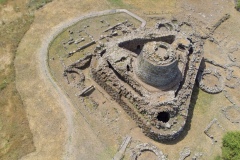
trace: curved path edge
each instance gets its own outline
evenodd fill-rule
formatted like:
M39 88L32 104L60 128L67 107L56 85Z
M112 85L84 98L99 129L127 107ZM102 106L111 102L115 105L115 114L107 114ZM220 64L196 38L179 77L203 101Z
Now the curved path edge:
M48 63L48 50L51 43L63 30L73 25L79 21L89 18L110 14L118 13L123 12L129 15L142 22L141 27L143 27L146 25L146 21L141 18L138 16L124 9L111 9L113 10L108 10L97 12L92 12L86 15L81 16L83 15L77 16L77 17L59 24L51 29L48 34L41 39L41 44L40 48L36 50L37 65L37 69L40 73L41 76L46 80L51 83L60 98L59 97L59 102L64 105L60 105L66 119L67 127L66 136L65 141L65 147L62 160L63 159L70 159L69 155L73 155L70 157L76 157L74 152L74 147L77 146L73 144L74 142L70 138L77 134L74 128L74 124L73 117L74 113L72 109L73 108L75 107L71 102L66 94L58 85L53 78L49 70ZM22 90L24 89L20 89L21 83L17 84L17 88L19 92L20 94L25 91ZM18 72L22 73L21 72L18 68L16 75L21 77ZM16 62L21 60L15 60L15 64ZM20 64L16 67L21 66ZM21 93L19 90L23 91ZM38 154L36 153L31 153L34 154ZM84 119L87 123L86 119ZM19 58L20 59L24 57ZM43 106L46 107L48 106ZM38 152L40 151L35 151Z
M67 118L69 128L68 130L70 138L72 136L73 130L71 126L73 126L72 121L72 114L69 110L71 103L68 98L64 92L53 79L50 72L49 73L48 60L48 50L51 43L63 30L69 27L82 20L89 18L106 15L111 14L124 12L124 13L128 14L138 20L142 22L141 27L145 27L146 23L146 21L140 17L133 13L125 9L111 9L113 10L108 10L97 12L93 12L83 16L77 17L67 22L65 22L57 26L53 29L51 33L47 34L49 35L43 39L43 42L39 51L39 58L41 66L40 68L41 68L45 75L56 89L59 94L62 98L61 100L65 107L63 108L62 108ZM72 146L70 141L68 140L67 144L66 145L66 154L63 155L67 155L72 152ZM66 158L63 159L67 159L67 156Z

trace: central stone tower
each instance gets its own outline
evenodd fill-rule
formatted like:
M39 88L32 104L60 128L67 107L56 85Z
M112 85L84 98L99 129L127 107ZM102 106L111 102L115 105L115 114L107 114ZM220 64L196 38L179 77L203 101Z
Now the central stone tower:
M179 76L180 72L178 68L178 60L176 59L176 55L174 51L172 49L170 44L163 42L149 42L144 45L144 46L140 54L137 59L136 65L136 69L135 71L137 76L144 82L152 86L159 88L169 88L179 83L179 78L176 78Z

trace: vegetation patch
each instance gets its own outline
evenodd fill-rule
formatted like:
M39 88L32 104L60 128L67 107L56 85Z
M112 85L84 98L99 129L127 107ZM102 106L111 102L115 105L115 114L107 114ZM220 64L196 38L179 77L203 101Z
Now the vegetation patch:
M213 159L216 160L223 160L220 158L222 157L218 155Z
M233 132L229 132L224 135L222 145L222 158L225 160L239 160L240 158L240 132L238 131L231 131Z
M30 0L28 4L28 8L35 9L40 9L41 8L48 3L54 1L52 0Z
M0 160L15 160L35 150L32 139L32 135L29 127L28 122L22 101L16 89L15 82L15 78L14 59L16 54L16 50L21 39L29 28L33 20L33 16L29 15L25 15L1 26L0 27L0 35L1 33L0 41L0 48L9 48L9 50L5 52L0 52L0 56L5 57L11 57L8 64L4 65L4 69L0 70L0 121L4 122L0 128L0 132L2 136L0 140Z
M124 7L126 8L128 6L125 4L124 3L122 0L109 0L109 1L113 6Z
M240 0L236 0L236 4L235 8L239 11L240 11Z
M7 84L6 80L4 80L0 85L0 91L1 91L6 88Z
M201 113L206 113L208 110L209 109L205 106L209 106L212 102L214 98L213 95L209 94L205 92L200 89L198 88L200 87L195 86L193 90L192 96L191 98L191 102L190 104L193 108L196 105L196 109L197 107L198 109ZM197 106L196 103L199 98L198 104Z
M5 4L7 1L8 0L0 0L0 4Z
M30 130L23 103L19 94L16 88L15 79L15 72L14 61L16 54L17 48L22 38L28 30L33 21L34 17L33 15L35 9L38 8L37 3L32 4L31 8L28 8L26 1L22 0L14 1L4 0L0 0L0 5L8 5L14 7L13 13L11 16L14 18L7 22L2 23L0 26L0 56L2 59L0 66L0 123L0 132L1 136L0 141L0 160L15 160L19 159L23 156L32 152L35 150L32 134ZM15 16L14 12L19 12L23 13L21 17ZM41 1L45 4L50 1ZM36 0L33 2L40 2L41 0ZM0 7L0 11L2 10L4 6ZM33 12L29 12L31 9Z

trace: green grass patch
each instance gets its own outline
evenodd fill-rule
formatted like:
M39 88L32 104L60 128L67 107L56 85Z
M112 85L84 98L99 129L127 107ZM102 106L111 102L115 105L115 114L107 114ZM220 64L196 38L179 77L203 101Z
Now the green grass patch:
M240 132L238 131L231 131L233 132L228 132L224 135L222 145L222 158L225 160L240 160Z
M215 160L222 160L221 156L217 155L214 159Z
M6 4L7 0L0 0L0 4Z
M8 83L4 80L0 85L0 91L1 91L6 88Z
M109 156L112 157L114 157L115 153L116 155L117 149L118 148L112 147L107 147L105 148L104 149L104 150L98 157L99 160L105 160L109 158Z
M239 10L240 10L240 0L237 0L236 3L236 9Z
M40 9L41 8L48 3L54 1L52 0L30 0L28 4L28 8L35 9L33 10L37 9Z
M210 106L213 100L213 97L214 95L209 94L205 92L200 89L198 88L200 87L195 86L193 90L193 93L192 94L190 106L193 107L198 110L202 113L206 113L208 111L208 107L205 106Z
M109 1L113 6L122 7L126 7L128 6L121 1L123 0L109 0Z

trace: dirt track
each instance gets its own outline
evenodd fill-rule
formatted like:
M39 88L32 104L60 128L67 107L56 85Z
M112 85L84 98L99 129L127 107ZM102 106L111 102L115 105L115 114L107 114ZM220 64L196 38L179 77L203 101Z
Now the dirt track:
M125 12L137 18L141 21L142 21L142 27L146 26L146 21L145 21L139 17L130 12L126 10L105 10L107 11L103 11L95 13L89 13L86 15L80 16L82 15L80 15L75 18L68 21L66 21L51 29L49 33L46 37L43 38L42 42L41 47L37 52L38 54L37 59L39 66L39 70L41 74L42 78L43 77L50 82L55 89L58 94L60 103L63 104L61 107L63 111L67 121L67 137L75 137L78 135L73 135L76 133L76 129L73 123L73 108L76 106L73 106L64 92L53 79L49 71L48 65L47 62L48 48L51 42L56 36L62 32L62 30L72 25L82 19L97 15L98 16L111 13L114 12ZM65 158L63 159L68 159L67 155L72 154L74 145L72 141L68 140L71 138L67 138L67 141L65 147ZM81 114L82 118L84 119L85 123L88 123L83 114Z
M104 147L89 126L84 117L75 115L79 114L75 107L70 103L66 95L61 90L51 77L46 64L47 54L47 46L53 37L54 33L59 33L63 28L77 20L75 19L68 19L68 17L78 17L82 14L77 9L69 15L65 13L74 5L64 6L63 11L57 14L53 13L53 15L46 15L45 11L55 6L59 6L60 9L64 2L53 2L48 8L44 8L38 12L37 11L35 22L25 36L19 46L17 56L15 62L17 81L17 87L23 99L29 121L30 128L34 136L34 143L36 147L36 151L22 158L23 159L92 159L96 159L100 154L107 159L111 158L106 154L102 154ZM66 21L59 27L54 27L62 21ZM96 154L88 154L87 150L92 150L90 151ZM49 20L55 16L56 21L51 21ZM60 15L61 19L56 18ZM89 4L93 2L85 2Z

